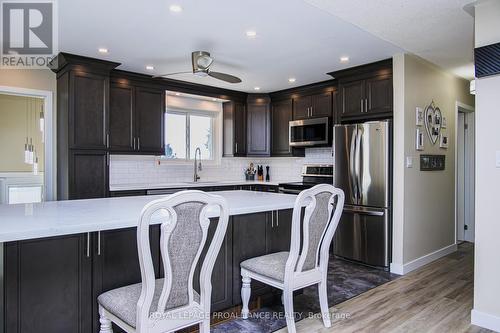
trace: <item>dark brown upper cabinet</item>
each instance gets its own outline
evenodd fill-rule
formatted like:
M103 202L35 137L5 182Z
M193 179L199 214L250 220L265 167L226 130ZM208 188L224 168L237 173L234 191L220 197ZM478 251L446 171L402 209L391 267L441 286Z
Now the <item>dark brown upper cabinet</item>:
M304 156L304 149L293 148L289 146L289 122L293 120L293 104L292 99L287 99L285 100L277 101L272 103L271 114L271 156Z
M247 101L247 156L271 156L271 115L270 108L271 110L270 99L268 95L253 94L248 96Z
M110 90L110 148L112 152L130 152L144 154L153 154L162 155L164 151L164 128L165 94L161 88L146 88L135 86L129 83L112 82Z
M136 144L134 135L135 133L134 126L135 122L134 117L134 99L135 89L131 85L112 83L110 89L110 147L111 151L134 151L136 148Z
M272 137L272 149L271 154L274 156L284 156L291 155L291 148L289 145L289 123L293 118L293 104L291 99L275 102L272 105L272 131L271 129Z
M358 120L391 117L393 112L393 92L392 69L392 61L391 59L336 72L328 73L338 79L340 99L339 104L340 108L339 112L341 120Z
M293 110L294 108L293 119L298 120L311 118L326 117L332 117L333 113L332 92L325 92L323 93L305 96L300 96L293 99Z
M247 133L246 126L247 122L246 107L244 103L240 102L231 101L223 103L223 156L227 157L238 156L246 156L246 139Z
M164 125L165 103L165 91L147 88L137 87L135 95L135 118L136 122L135 126L136 140L136 149L141 153L149 153L163 155L164 153Z
M109 79L108 75L96 74L87 72L73 71L69 75L69 88L70 92L69 99L69 124L70 130L69 140L70 149L107 149L108 145L108 121Z

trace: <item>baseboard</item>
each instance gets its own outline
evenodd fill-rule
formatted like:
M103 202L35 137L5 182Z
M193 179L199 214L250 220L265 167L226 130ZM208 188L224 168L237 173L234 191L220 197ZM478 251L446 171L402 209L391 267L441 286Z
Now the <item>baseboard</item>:
M404 275L425 265L456 251L457 249L457 244L453 244L433 252L404 264L391 263L390 270L393 273L401 275Z
M495 331L496 332L500 332L500 317L483 312L473 309L471 311L471 323L478 326Z

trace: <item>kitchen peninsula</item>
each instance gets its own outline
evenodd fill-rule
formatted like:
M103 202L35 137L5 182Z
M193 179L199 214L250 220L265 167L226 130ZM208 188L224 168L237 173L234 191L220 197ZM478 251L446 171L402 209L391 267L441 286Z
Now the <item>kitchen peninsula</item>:
M3 301L6 332L79 332L96 331L98 321L96 297L102 292L141 281L136 242L136 227L141 210L150 201L164 197L160 195L142 196L62 201L0 206L0 238L3 261L1 266ZM290 249L291 213L296 195L247 191L221 191L213 193L223 196L228 202L230 218L225 238L215 264L212 276L212 311L223 310L241 303L239 265L242 260L268 253ZM163 276L159 245L160 237L159 225L152 225L150 234L151 250L157 277ZM252 296L272 295L269 287L255 283ZM218 220L212 218L208 237L212 237ZM218 211L211 211L208 216L217 217ZM54 313L58 313L58 320L50 320ZM153 223L161 223L161 215Z

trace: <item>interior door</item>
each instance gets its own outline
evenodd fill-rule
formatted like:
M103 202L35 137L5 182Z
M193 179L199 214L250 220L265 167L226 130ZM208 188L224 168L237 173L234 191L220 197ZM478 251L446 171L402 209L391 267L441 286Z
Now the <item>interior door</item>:
M335 164L334 162L335 172L334 185L344 191L345 195L345 204L349 204L354 205L358 203L357 199L358 195L357 181L355 177L355 169L354 160L356 149L357 125L336 125L334 128L334 146Z
M359 204L364 206L379 207L389 207L389 162L389 124L386 120L381 122L369 122L358 125L356 169L359 193Z

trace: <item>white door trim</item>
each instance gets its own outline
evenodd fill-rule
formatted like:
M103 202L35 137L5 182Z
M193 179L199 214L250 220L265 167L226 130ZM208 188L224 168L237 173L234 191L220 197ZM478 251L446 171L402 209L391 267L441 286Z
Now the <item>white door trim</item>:
M459 112L470 113L474 112L475 110L474 106L471 106L458 101L456 101L455 106L455 122L454 131L455 129L454 138L454 142L457 143L458 141L458 116ZM458 167L455 168L455 243L459 242L457 238L458 232L458 186L456 186L458 183ZM459 165L458 164L458 149L455 149L455 154L454 158L455 162L455 166Z
M44 188L45 190L44 197L46 201L55 200L56 195L55 190L56 173L55 160L55 151L54 147L55 139L55 134L53 120L54 122L53 101L53 92L51 91L5 86L0 86L0 94L44 98L44 111L45 119L44 123L45 127L44 136L45 147L44 170Z

